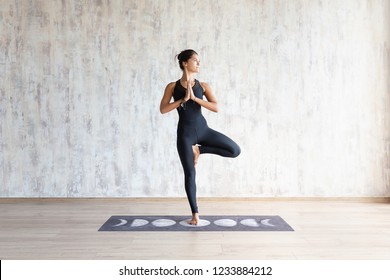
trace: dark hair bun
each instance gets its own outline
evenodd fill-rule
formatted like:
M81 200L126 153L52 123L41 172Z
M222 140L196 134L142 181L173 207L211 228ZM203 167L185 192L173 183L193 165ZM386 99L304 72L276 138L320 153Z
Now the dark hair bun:
M179 66L183 71L184 69L182 63L187 61L193 56L191 55L197 54L194 50L190 49L186 49L188 50L184 50L181 52L176 56L178 60L179 64Z

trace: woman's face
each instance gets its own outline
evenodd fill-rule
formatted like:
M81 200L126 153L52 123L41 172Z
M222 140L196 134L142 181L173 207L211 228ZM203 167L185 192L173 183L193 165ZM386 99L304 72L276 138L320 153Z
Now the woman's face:
M187 69L187 71L192 72L198 73L199 72L200 62L199 56L197 54L193 54L190 59L189 58L185 65L185 66Z

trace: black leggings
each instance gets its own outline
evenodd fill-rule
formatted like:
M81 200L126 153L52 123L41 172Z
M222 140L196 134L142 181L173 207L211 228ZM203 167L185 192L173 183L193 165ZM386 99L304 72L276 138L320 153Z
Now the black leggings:
M191 121L186 120L184 121L180 120L178 125L177 134L177 148L184 172L185 182L185 189L192 213L198 213L198 210L196 198L196 181L195 183L196 171L194 165L194 158L192 146L196 144L202 145L199 148L201 154L207 153L219 155L225 157L229 157L233 158L238 156L241 151L239 146L231 139L221 133L209 128L203 116Z

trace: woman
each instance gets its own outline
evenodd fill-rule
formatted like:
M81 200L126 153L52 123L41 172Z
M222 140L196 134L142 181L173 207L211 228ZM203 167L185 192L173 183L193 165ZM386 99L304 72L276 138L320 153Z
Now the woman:
M209 128L206 121L201 112L201 106L213 112L218 112L217 101L208 83L200 82L194 78L195 74L199 72L200 61L197 53L193 50L185 50L177 55L180 68L183 72L182 77L178 81L169 83L166 87L160 106L160 111L163 115L177 108L179 119L177 133L177 148L185 176L185 189L192 213L192 218L189 224L196 225L199 223L199 217L196 199L195 167L197 163L199 155L207 153L219 155L225 157L237 157L240 153L240 148L236 143L226 136L216 131ZM204 95L206 100L202 99ZM174 101L171 101L173 96Z

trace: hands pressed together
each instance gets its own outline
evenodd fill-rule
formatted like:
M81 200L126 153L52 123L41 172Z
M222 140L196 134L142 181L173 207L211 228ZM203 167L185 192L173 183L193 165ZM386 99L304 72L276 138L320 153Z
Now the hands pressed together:
M194 94L193 90L192 89L192 83L194 80L190 78L187 78L187 89L185 97L183 99L184 102L186 102L190 99L194 101L195 101L196 97ZM189 77L188 73L186 76ZM185 71L187 72L186 68Z

